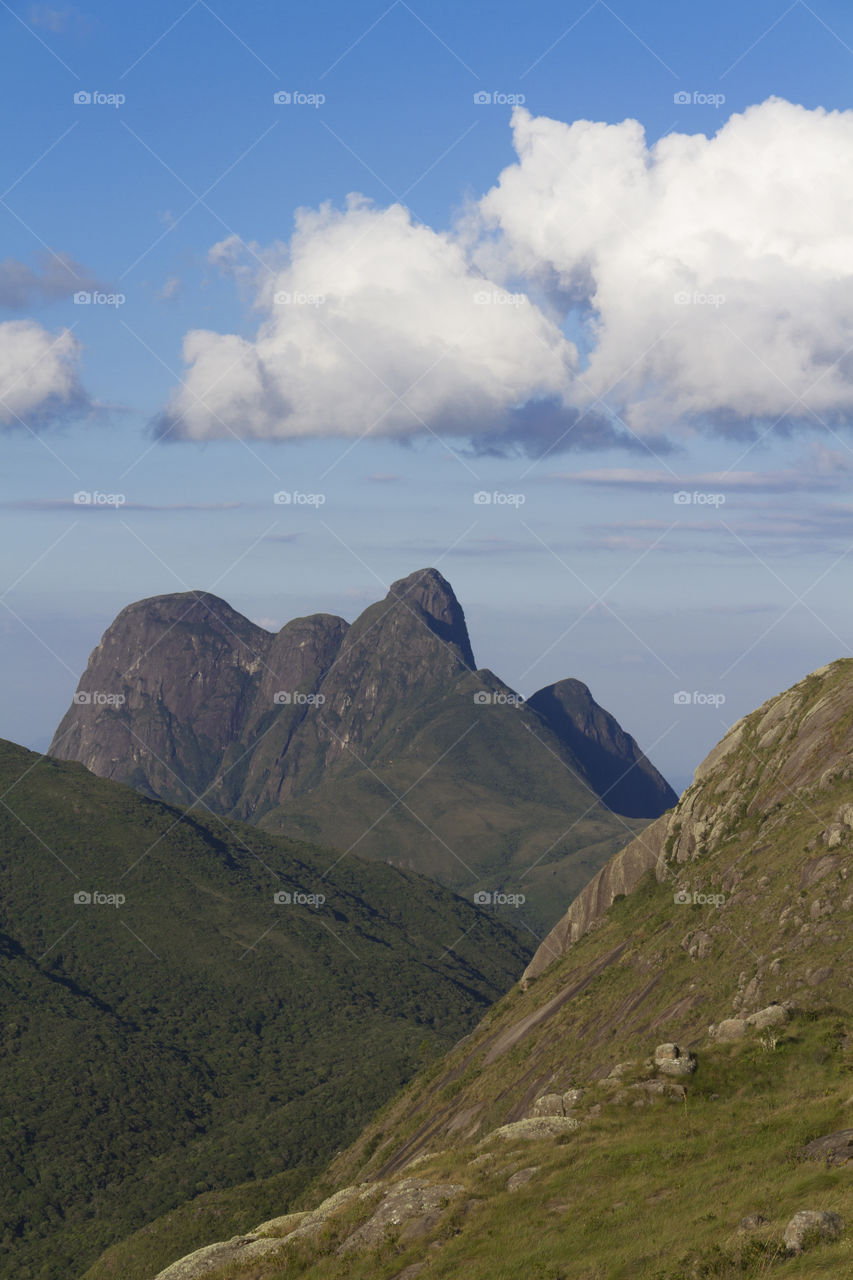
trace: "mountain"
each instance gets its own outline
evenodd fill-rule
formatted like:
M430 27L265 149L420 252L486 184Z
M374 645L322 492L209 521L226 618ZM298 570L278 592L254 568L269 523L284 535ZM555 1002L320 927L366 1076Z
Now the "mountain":
M383 1280L435 1276L484 1280L521 1275L560 1280L699 1280L703 1277L825 1280L853 1273L853 660L822 668L736 724L703 763L677 807L610 863L537 953L524 987L519 983L442 1060L430 1065L375 1117L309 1190L266 1222L246 1206L239 1235L157 1276L273 1280L296 1273L309 1280ZM140 1241L131 1238L109 1260L123 1263L128 1280L152 1280L158 1273L134 1269ZM85 1280L104 1280L112 1273L102 1259Z
M168 806L87 771L0 741L0 1120L5 1160L0 1205L6 1273L20 1280L70 1280L114 1241L201 1192L212 1197L211 1219L195 1212L180 1236L188 1249L202 1242L211 1220L226 1228L228 1189L270 1175L269 1208L298 1191L420 1065L453 1043L517 977L531 951L512 927L415 874L264 833L250 826ZM229 653L226 635L186 632L183 643ZM229 696L244 674L237 662L218 676ZM191 683L185 695L203 705ZM197 729L200 761L206 742Z
M527 702L528 707L539 713L554 732L583 763L593 789L615 812L631 817L648 817L652 811L662 812L677 803L677 796L640 750L634 739L621 728L616 719L596 703L586 685L575 679L564 679L537 692Z
M194 592L145 599L122 610L95 650L49 751L58 758L76 760L99 775L129 784L152 798L203 809L420 871L469 896L479 892L525 900L520 918L540 938L555 922L559 902L569 900L623 843L677 801L675 795L635 744L578 680L544 688L525 704L489 670L476 670L463 612L448 582L434 569L424 569L394 583L385 599L371 606L352 624L326 614L293 620L274 636L248 621L215 596Z

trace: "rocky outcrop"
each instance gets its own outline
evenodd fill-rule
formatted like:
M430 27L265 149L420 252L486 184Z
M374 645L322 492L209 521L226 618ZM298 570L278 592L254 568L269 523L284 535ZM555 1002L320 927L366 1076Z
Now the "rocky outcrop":
M581 1122L577 1118L563 1115L553 1115L527 1118L500 1126L487 1135L481 1142L488 1142L496 1138L508 1141L518 1140L537 1141L553 1138L578 1129Z
M654 1052L654 1063L657 1070L664 1075L679 1077L687 1076L693 1073L697 1067L697 1061L694 1054L682 1051L676 1043L666 1043L657 1046Z
M315 1210L285 1215L262 1224L250 1232L227 1241L208 1245L172 1264L156 1276L154 1280L203 1280L219 1276L232 1266L243 1266L281 1253L283 1266L288 1245L317 1237L338 1212L357 1202L381 1199L371 1216L344 1240L337 1250L338 1255L376 1248L392 1230L404 1243L433 1231L447 1206L466 1189L460 1184L431 1182L411 1176L390 1185L376 1184L343 1188L322 1202Z
M337 1251L341 1256L362 1248L377 1247L392 1229L403 1242L427 1233L436 1225L444 1209L466 1189L462 1185L449 1183L430 1183L417 1178L407 1178L389 1188L371 1218L346 1239Z
M709 1036L719 1042L729 1042L743 1039L750 1030L763 1030L784 1025L790 1019L790 1006L779 1003L774 1003L745 1017L725 1019L718 1024L712 1024L708 1029Z

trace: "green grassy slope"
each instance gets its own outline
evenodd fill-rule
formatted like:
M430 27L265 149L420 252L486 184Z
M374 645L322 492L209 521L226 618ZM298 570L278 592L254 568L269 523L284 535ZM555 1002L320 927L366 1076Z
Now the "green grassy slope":
M283 1243L279 1257L219 1271L216 1280L275 1280L296 1275L316 1280L391 1280L418 1263L424 1278L465 1276L467 1280L700 1280L704 1277L840 1277L853 1273L853 1161L834 1167L801 1158L803 1144L835 1130L853 1129L853 662L844 661L814 674L740 723L711 754L670 819L663 861L524 990L516 985L463 1041L425 1070L377 1115L301 1199L306 1208L341 1188L365 1183L368 1198L351 1200L314 1238ZM443 1212L421 1218L416 1236L401 1224L371 1246L338 1256L338 1247L402 1178L461 1186ZM584 1089L571 1111L579 1128L536 1140L491 1136L498 1127L530 1118L540 1096ZM833 1210L847 1220L845 1237L788 1258L781 1246L785 1224L800 1209ZM773 1002L790 1009L784 1024L764 1031L741 1026L742 1038L726 1043L708 1029L727 1019L745 1017ZM696 1054L697 1070L671 1089L649 1055L668 1041ZM507 1191L507 1178L524 1168L534 1170L524 1187ZM758 1212L768 1221L739 1233L740 1219ZM251 1230L260 1218L247 1210L240 1229Z

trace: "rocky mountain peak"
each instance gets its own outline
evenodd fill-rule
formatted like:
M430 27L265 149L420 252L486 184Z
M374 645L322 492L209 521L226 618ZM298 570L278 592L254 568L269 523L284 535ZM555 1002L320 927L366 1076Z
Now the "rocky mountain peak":
M387 600L395 599L425 621L427 625L445 644L455 648L463 663L472 670L476 667L463 610L450 584L437 569L428 566L392 583Z

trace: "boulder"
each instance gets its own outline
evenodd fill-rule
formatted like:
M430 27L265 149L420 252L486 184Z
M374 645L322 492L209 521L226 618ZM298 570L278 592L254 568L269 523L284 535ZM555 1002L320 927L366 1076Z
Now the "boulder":
M844 1129L814 1140L806 1145L801 1152L802 1158L807 1159L824 1161L828 1166L836 1166L853 1165L853 1129Z
M729 1042L741 1039L745 1036L747 1029L747 1023L745 1019L739 1018L724 1019L721 1023L713 1025L708 1028L709 1036L721 1042Z
M809 1238L813 1237L824 1240L834 1240L840 1237L844 1229L844 1222L840 1215L831 1211L801 1210L792 1217L786 1226L783 1239L788 1253L798 1254L802 1252Z
M523 1186L533 1178L539 1170L540 1166L531 1166L517 1171L508 1180L506 1184L506 1190L511 1191Z
M782 1004L774 1003L749 1015L745 1020L747 1025L755 1029L761 1030L786 1023L789 1019L789 1012Z
M658 1071L666 1075L675 1076L683 1076L691 1074L696 1070L697 1064L695 1056L691 1053L683 1053L676 1044L670 1043L658 1045L654 1053L654 1064Z
M568 1114L572 1107L578 1104L584 1096L584 1090L579 1088L573 1088L561 1093L552 1093L541 1095L534 1103L531 1114L533 1117L552 1116L562 1116Z
M565 1107L562 1095L555 1093L542 1095L533 1104L532 1117L553 1116L561 1116L565 1114Z

